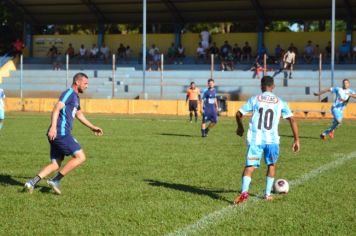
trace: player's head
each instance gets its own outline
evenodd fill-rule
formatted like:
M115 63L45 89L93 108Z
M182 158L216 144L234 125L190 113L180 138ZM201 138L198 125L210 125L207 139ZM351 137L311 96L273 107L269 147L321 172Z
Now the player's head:
M347 89L350 88L350 83L349 79L343 79L342 84L343 82L343 89Z
M191 81L190 86L193 90L195 88L195 84L196 83L192 82Z
M211 77L209 80L208 78L208 86L209 88L213 88L214 86L214 81Z
M261 88L262 92L268 91L272 91L274 89L275 85L274 86L274 81L273 77L269 76L264 76L261 80Z
M73 79L73 83L72 85L77 87L79 93L83 93L86 88L87 90L88 84L88 76L86 74L82 73L78 73L74 75Z

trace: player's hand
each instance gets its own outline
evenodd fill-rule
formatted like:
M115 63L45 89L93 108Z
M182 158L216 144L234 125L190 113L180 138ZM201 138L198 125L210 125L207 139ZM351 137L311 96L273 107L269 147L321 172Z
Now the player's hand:
M241 137L243 136L244 132L244 128L242 127L238 127L236 131L236 134Z
M314 92L314 94L313 92L314 96L319 96L319 93Z
M296 153L300 151L300 145L299 140L295 141L294 140L292 147L293 152Z
M97 127L94 127L90 129L94 132L94 134L97 136L102 136L103 134L103 130L101 128Z
M205 114L204 113L203 109L201 109L200 112L201 115Z
M57 135L57 130L55 126L54 128L50 128L50 130L49 130L47 135L48 135L49 140L53 141L56 137Z

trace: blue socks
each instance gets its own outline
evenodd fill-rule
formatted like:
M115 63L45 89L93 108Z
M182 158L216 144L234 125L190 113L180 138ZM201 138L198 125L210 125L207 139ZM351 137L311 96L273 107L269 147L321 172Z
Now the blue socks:
M247 176L243 176L242 179L242 184L241 193L246 192L248 192L250 183L251 183L251 177Z
M271 195L271 193L274 181L274 177L272 177L266 176L266 182L265 195Z

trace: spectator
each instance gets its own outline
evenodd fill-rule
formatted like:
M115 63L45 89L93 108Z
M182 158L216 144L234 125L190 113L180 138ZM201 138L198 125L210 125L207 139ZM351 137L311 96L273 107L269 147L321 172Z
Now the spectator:
M89 58L95 61L98 57L99 55L99 50L96 45L97 44L93 44L91 49L90 51Z
M100 49L100 57L103 59L104 63L108 63L108 61L110 57L110 48L106 46L105 42Z
M279 63L283 56L284 51L281 47L280 44L277 44L275 50L275 56L274 61L275 63Z
M181 45L183 44L179 44L177 51L177 57L179 61L179 64L183 64L183 61L185 57L185 50L183 46Z
M298 48L293 45L295 44L291 43L288 49L289 51L293 51L295 55L295 64L298 57L298 53L299 55L298 50Z
M82 44L79 50L79 54L78 61L82 61L84 62L86 58L87 54L87 51L83 44Z
M319 62L320 52L321 54L320 48L318 44L316 44L314 48L314 60L317 62Z
M122 60L122 61L126 60L126 47L121 43L120 42L119 48L117 50L117 63L121 62L119 61Z
M153 43L149 51L148 52L148 71L152 71L153 67L153 65L157 65L158 69L160 68L160 55L159 57L160 52L158 47L154 44Z
M126 47L126 63L130 63L129 62L131 58L132 50L128 44Z
M172 42L171 47L170 46L167 51L167 55L168 63L170 64L174 64L172 63L176 64L175 58L176 60L177 51L175 47L175 44L173 43Z
M224 45L221 46L220 51L220 57L222 58L226 58L230 52L231 54L232 52L232 48L230 44L229 44L227 40L226 42L225 40Z
M221 57L221 71L232 71L234 68L234 57L232 52L232 48L230 47L225 55L225 57Z
M55 59L53 63L53 69L56 70L60 70L62 69L63 61L64 60L63 56L59 51L56 55Z
M264 61L264 56L265 54L267 59L268 57L268 50L263 43L260 48L258 48L256 60L258 62ZM261 64L263 64L262 62Z
M205 58L206 54L205 50L202 45L202 43L200 43L199 42L198 47L196 50L196 64L200 62L198 61L203 61L204 64L205 62Z
M245 57L246 59L246 61L249 62L252 55L252 49L247 41L246 43L245 41L245 45L242 49L241 62L242 62Z
M209 33L207 26L200 34L201 43L203 48L204 48L204 50L208 49L209 45L211 41L211 36L210 31Z
M337 53L337 64L339 64L341 62L346 62L351 60L350 50L350 46L349 43L346 42L346 40L343 40L342 44L341 44Z
M289 79L292 79L293 65L295 64L295 60L296 56L295 52L294 52L292 47L291 46L285 54L284 53L283 59L283 63L284 63L282 71L283 70L289 70Z
M324 60L325 62L329 59L331 58L331 52L332 50L331 41L329 41L327 46L325 47Z
M219 49L216 44L216 43L215 41L209 49L209 55L214 55L214 59L218 59L219 57Z
M304 49L304 56L303 54L304 62L307 64L311 64L313 62L314 54L315 56L314 48L312 44L312 42L310 39Z
M241 49L237 43L235 43L234 45L234 49L233 47L232 52L234 57L234 61L236 64L238 60L239 61L242 54L242 50Z
M47 54L47 55L50 59L50 63L53 64L55 62L58 52L58 50L55 45L52 45L52 46L49 50Z
M356 46L354 46L352 50L352 62L354 62L356 58Z
M65 53L65 54L69 56L70 59L73 59L75 56L75 52L74 48L73 48L71 43L69 43L68 47Z
M15 56L20 55L23 53L23 50L25 47L24 43L19 39L17 39L14 43L14 50Z

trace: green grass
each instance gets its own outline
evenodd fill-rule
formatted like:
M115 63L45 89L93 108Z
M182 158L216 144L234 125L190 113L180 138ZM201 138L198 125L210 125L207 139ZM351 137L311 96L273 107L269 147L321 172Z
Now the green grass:
M49 146L45 135L49 124L49 114L12 113L6 117L4 129L0 131L1 154L0 183L0 210L1 214L0 235L49 235L53 234L82 235L163 235L178 230L196 222L204 216L229 206L240 188L240 179L246 152L245 138L238 138L235 134L236 125L233 119L222 118L206 139L201 139L199 124L189 124L185 118L177 117L120 116L88 116L91 121L104 129L105 135L101 137L95 137L84 127L77 122L74 126L74 136L78 139L87 155L87 162L64 178L61 187L63 195L59 196L53 194L42 180L32 195L21 192L23 184L37 173L41 167L49 162ZM274 201L269 203L253 197L243 206L237 206L232 213L195 232L194 235L351 235L356 232L356 157L342 165L321 173L300 185L291 188L288 195L280 196ZM296 155L291 152L292 137L288 122L282 121L280 127L281 141L281 156L278 164L277 177L292 181L313 170L355 151L356 129L356 121L346 121L337 132L334 140L325 142L318 139L318 134L332 122L328 120L319 120L311 121L299 120L302 151ZM265 164L255 172L250 190L252 195L260 196L264 188Z

